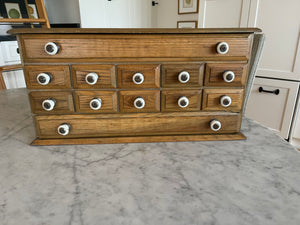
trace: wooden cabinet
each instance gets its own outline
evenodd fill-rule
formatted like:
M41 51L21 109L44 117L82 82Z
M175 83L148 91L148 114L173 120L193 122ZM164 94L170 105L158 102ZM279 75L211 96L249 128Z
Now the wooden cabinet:
M133 29L129 30L121 29L20 29L12 31L18 35L22 50L27 84L37 130L37 139L32 143L37 145L68 144L169 141L230 140L245 139L240 130L245 92L248 79L247 73L251 51L253 35L259 29L197 29L177 30L153 29L145 30Z

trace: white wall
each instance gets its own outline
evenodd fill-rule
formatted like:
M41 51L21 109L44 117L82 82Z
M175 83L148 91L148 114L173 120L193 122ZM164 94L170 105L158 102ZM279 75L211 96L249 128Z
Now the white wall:
M157 27L160 28L176 28L177 26L177 21L197 21L198 19L198 15L197 13L191 14L179 15L178 12L178 0L156 0L159 4L157 7Z

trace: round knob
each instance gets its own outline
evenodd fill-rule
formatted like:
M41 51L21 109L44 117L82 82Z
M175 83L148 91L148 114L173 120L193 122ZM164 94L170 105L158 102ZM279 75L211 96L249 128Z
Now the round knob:
M98 75L96 73L92 72L92 73L87 74L85 78L87 84L92 85L96 84L98 79Z
M230 97L225 95L221 96L220 100L220 104L224 107L229 107L230 106L232 101Z
M38 74L37 78L37 82L42 85L46 85L50 83L52 79L52 78L51 74L47 73L41 73L39 74Z
M51 98L47 99L42 102L42 108L47 111L52 111L54 108L56 104L56 103L55 99Z
M225 42L221 42L217 44L216 49L217 53L222 54L226 54L229 50L229 45Z
M60 135L65 136L69 134L70 130L70 125L66 123L62 124L57 128L57 131Z
M219 131L221 128L221 122L215 119L214 119L210 121L210 127L212 131Z
M179 107L184 108L188 106L189 105L189 101L187 97L183 96L184 97L180 97L178 100L178 103Z
M136 84L142 84L144 80L144 77L142 73L135 73L132 78L133 82Z
M56 55L59 51L59 47L56 43L52 42L47 42L49 43L45 44L44 48L45 52L49 55Z
M102 100L99 98L95 98L91 100L89 106L90 104L90 108L94 110L99 110L101 108L102 104Z
M179 73L178 78L179 82L182 83L187 83L188 82L190 78L190 74L186 71L183 71Z
M134 100L134 104L135 108L140 109L144 108L145 106L145 102L143 98L141 97L139 97Z
M225 82L229 83L233 81L235 79L235 75L234 72L230 71L225 71L223 74L223 78Z

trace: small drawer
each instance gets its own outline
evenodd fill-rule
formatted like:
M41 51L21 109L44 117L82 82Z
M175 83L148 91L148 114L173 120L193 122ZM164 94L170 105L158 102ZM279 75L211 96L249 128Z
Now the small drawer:
M204 63L199 64L195 64L184 63L180 64L164 64L162 67L162 87L178 87L182 88L187 87L198 87L203 86L203 85Z
M33 113L38 114L64 114L73 113L74 111L72 92L68 91L34 91L29 93L30 100L32 111Z
M113 113L117 112L118 108L117 99L117 93L114 91L75 91L76 112L85 113Z
M92 65L73 65L72 68L72 74L73 78L74 88L81 89L93 89L108 88L112 88L116 87L115 65L94 65L90 64Z
M70 79L70 74L69 67L67 66L56 65L53 65L49 66L26 66L24 67L25 71L25 78L28 90L29 89L67 89L71 88Z
M200 90L163 90L161 96L161 106L162 112L181 111L200 111L201 103L201 95L202 91Z
M159 88L160 86L160 65L154 64L132 64L128 65L118 65L117 67L118 83L118 87L121 88Z
M133 91L120 91L119 95L120 95L119 99L120 103L120 112L159 112L160 110L160 92L157 90L141 90L135 91L137 90Z
M206 63L205 78L205 86L244 86L247 76L247 64L232 63L208 63L207 65Z
M202 110L216 110L237 112L241 111L243 102L244 93L244 89L204 89L203 94L203 99Z
M152 114L146 114L142 116L138 116L135 114L112 115L108 117L104 115L79 115L49 116L36 116L35 119L39 138L64 138L87 137L104 137L129 136L160 135L211 134L232 134L240 131L240 122L241 114L211 115L207 113L193 112L188 112L186 113L158 113L154 118Z

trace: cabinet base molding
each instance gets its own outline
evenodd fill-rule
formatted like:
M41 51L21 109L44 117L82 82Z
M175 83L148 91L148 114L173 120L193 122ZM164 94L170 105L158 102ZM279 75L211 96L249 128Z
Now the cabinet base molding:
M30 144L34 146L49 145L67 145L90 144L104 144L127 143L138 143L161 142L174 142L197 141L211 141L242 140L247 138L243 134L239 132L234 134L226 134L204 135L193 135L157 136L142 136L120 137L112 137L90 138L80 138L58 139L41 139L37 138Z

